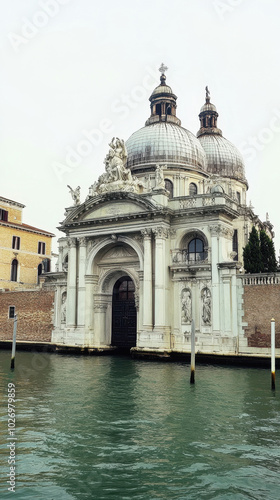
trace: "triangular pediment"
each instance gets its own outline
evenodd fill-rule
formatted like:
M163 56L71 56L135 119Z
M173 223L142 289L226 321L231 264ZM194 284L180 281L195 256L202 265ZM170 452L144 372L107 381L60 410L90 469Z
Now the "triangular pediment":
M143 196L132 193L110 193L90 198L84 203L71 209L67 209L67 216L63 223L62 227L73 223L80 222L93 221L111 218L128 217L132 215L142 214L154 212L158 211L158 206L150 200Z
M91 219L115 216L123 215L127 215L144 212L143 207L141 207L137 204L130 201L117 201L113 200L115 201L105 203L100 206L98 206L92 210L88 211L80 220L91 220Z

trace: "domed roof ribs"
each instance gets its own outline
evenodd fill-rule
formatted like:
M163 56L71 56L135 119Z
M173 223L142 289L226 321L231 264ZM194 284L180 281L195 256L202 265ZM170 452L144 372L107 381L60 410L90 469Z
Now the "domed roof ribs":
M217 122L218 114L216 108L210 101L210 93L207 85L205 88L206 92L206 100L205 104L201 108L199 116L200 122L201 127L197 134L197 138L198 137L204 134L211 134L222 135L222 131L217 127Z
M150 107L151 109L151 114L150 118L146 121L145 125L147 126L159 122L169 122L180 126L181 122L176 115L176 110L177 106L176 104L177 96L173 92L170 86L166 85L166 79L165 72L168 68L162 63L161 67L158 69L161 73L160 79L160 83L154 90L152 94L149 99L151 103Z

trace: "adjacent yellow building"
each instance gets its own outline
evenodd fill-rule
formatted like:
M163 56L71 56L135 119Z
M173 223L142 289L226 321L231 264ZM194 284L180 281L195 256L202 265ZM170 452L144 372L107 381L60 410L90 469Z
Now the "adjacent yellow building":
M50 271L51 253L51 238L55 235L51 233L26 224L22 222L22 210L26 206L20 203L0 196L0 289L7 289L11 290L23 288L33 287L39 283L39 278L42 273Z

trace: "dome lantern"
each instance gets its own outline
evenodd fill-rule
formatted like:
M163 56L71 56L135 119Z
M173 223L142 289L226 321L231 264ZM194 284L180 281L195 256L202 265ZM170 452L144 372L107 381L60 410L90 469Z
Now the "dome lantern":
M154 123L161 122L167 122L176 124L181 126L181 122L176 116L176 104L177 96L173 92L170 86L166 85L166 79L165 72L168 69L163 63L159 69L160 73L161 71L160 83L154 90L149 98L150 102L151 114L150 118L147 120L145 125L150 125Z
M241 154L235 146L222 135L222 131L217 126L217 122L218 114L215 106L210 101L210 95L207 85L206 88L206 102L201 108L199 116L201 127L197 134L197 137L206 154L207 162L207 173L218 175L222 177L234 179L243 183L244 183L248 189L248 184L245 175L245 165Z
M213 134L222 135L222 131L217 127L217 122L218 114L215 106L210 101L210 93L207 85L205 89L206 91L206 102L202 107L200 111L199 117L201 126L199 132L198 130L197 137L198 137L204 134L209 134L209 133Z

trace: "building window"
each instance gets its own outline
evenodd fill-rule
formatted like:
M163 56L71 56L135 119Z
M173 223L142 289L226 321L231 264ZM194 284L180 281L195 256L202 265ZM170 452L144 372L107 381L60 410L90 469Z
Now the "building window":
M170 179L165 179L165 188L169 193L171 198L173 198L173 185L172 181L168 180Z
M198 238L193 238L195 239L191 240L188 246L188 260L191 262L196 261L200 261L205 259L204 244L202 240Z
M236 254L233 258L234 261L238 261L238 231L235 229L234 231L232 243L232 249L235 254L236 252Z
M43 260L42 263L43 267L43 271L44 273L49 272L50 272L50 266L51 262L50 259L47 258Z
M18 250L20 249L20 237L16 236L13 236L12 239L12 248Z
M15 317L15 306L9 306L8 317L10 319L16 318Z
M195 183L190 183L189 188L189 195L192 196L196 195L197 193L197 187Z
M47 253L45 251L46 244L43 242L38 242L38 254L43 254Z
M16 282L17 280L18 268L18 262L15 258L12 262L11 267L11 281L12 281Z
M4 221L8 221L8 211L1 209L0 210L0 220Z
M157 104L156 107L156 114L160 116L161 116L161 104Z
M38 266L37 271L37 283L38 285L40 281L40 277L42 273L43 267L41 262Z

